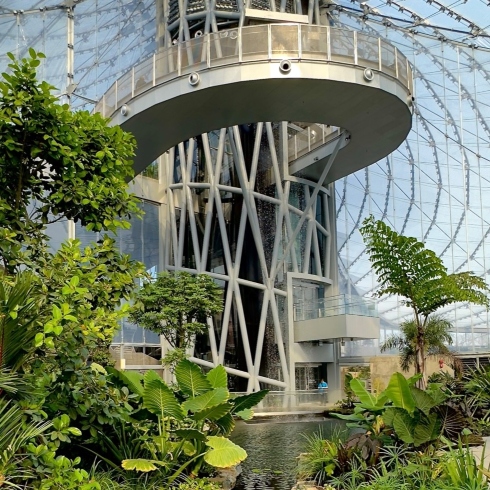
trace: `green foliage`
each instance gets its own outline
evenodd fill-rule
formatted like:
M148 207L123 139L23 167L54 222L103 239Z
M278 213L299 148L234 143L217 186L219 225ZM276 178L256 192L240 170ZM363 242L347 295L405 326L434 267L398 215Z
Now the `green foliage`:
M429 448L425 451L414 452L405 447L397 445L385 446L379 452L378 458L374 464L367 463L357 455L344 472L334 471L323 480L325 490L421 490L482 490L488 487L487 477L489 473L482 463L477 464L474 457L468 448L459 443L455 448L448 446L445 451ZM346 442L333 441L320 441L323 445L333 443L341 448Z
M432 251L425 248L425 245L414 238L400 235L382 221L377 221L371 216L364 221L360 231L364 239L373 268L378 276L380 287L377 293L378 297L388 294L392 294L402 296L406 305L413 308L415 312L425 318L442 307L454 303L464 301L489 306L488 287L483 279L468 272L449 274L441 259Z
M440 385L431 384L426 390L421 390L414 385L419 377L415 376L407 380L399 373L394 373L386 389L377 396L368 393L362 384L355 379L351 380L351 387L361 401L355 404L354 414L350 415L332 414L337 417L349 421L348 426L361 428L375 435L381 434L386 441L388 437L395 441L400 441L415 448L426 447L431 444L437 444L443 435L452 439L456 440L465 435L466 422L459 412L445 404L447 396L441 389Z
M8 485L11 480L21 480L25 481L34 478L34 474L27 468L19 468L23 458L21 452L22 450L30 440L42 434L51 427L51 422L33 422L22 424L23 412L19 407L8 402L4 402L0 400L0 483L5 483Z
M110 364L108 347L128 308L121 303L130 301L136 279L143 277L144 267L119 251L114 240L106 235L82 251L78 240L66 241L56 253L50 252L46 230L48 224L60 220L72 219L90 230L114 232L119 228L128 228L127 216L139 214L138 201L128 190L126 181L132 177L131 159L134 148L133 138L116 127L108 127L106 119L84 112L73 113L52 94L52 86L36 80L36 68L44 56L31 49L27 58L17 62L11 54L10 71L0 83L0 180L2 187L0 201L0 408L9 407L10 418L0 416L0 440L10 441L2 455L5 465L0 471L0 479L8 474L8 484L24 484L30 479L35 488L52 489L96 489L84 468L78 468L80 447L77 443L106 442L101 435L111 431L133 414L136 397L126 386L116 385L102 364ZM9 424L13 413L17 424L13 433ZM69 453L72 460L62 453Z
M8 278L5 274L0 273L0 367L12 371L16 370L30 358L34 350L34 339L38 330L39 313L43 300L36 283L36 278L29 271L24 271Z
M488 308L490 304L488 296L489 288L483 279L469 272L449 274L441 259L432 251L425 248L424 244L415 238L402 236L393 230L385 223L370 216L364 220L363 225L360 229L374 270L377 274L380 285L376 293L378 297L388 294L402 296L404 304L413 310L414 319L402 325L402 336L389 338L384 349L396 347L402 352L402 367L407 368L410 362L414 364L416 372L424 375L419 384L419 388L425 385L425 357L432 354L448 353L443 343L449 340L449 322L438 317L431 317L437 310L448 305L460 302L468 302L482 305Z
M209 391L212 387L210 382L203 374L199 367L195 364L187 360L182 360L176 367L175 372L175 376L181 390L187 395L194 397L205 392Z
M470 408L472 408L474 413L477 409L485 420L490 420L490 371L488 367L478 366L466 374L464 382L465 395Z
M206 445L212 449L204 453L204 460L211 466L219 468L227 468L238 464L245 459L246 459L247 455L246 451L223 436L207 436Z
M128 193L126 182L133 176L131 161L135 146L134 139L117 126L109 127L106 120L96 114L92 115L85 111L71 112L69 106L60 104L52 92L54 88L45 82L39 82L36 77L36 69L44 55L31 49L28 58L17 61L10 52L10 73L3 73L3 80L0 84L0 185L2 189L0 200L0 260L9 273L19 270L23 264L35 268L39 257L46 254L46 224L69 218L95 231L110 230L129 226L123 217L138 213L137 198Z
M207 318L222 311L223 307L220 289L208 275L204 274L193 275L186 272L180 272L173 274L165 272L158 275L157 280L148 282L137 292L135 305L131 311L131 321L145 328L164 336L169 343L178 353L177 357L173 356L171 362L175 365L182 359L183 351L192 345L194 337L207 331Z
M458 357L453 354L447 346L452 345L453 341L450 331L452 327L451 322L435 314L431 314L426 320L422 342L423 342L423 350L427 358L428 357L444 358L448 364L452 365L455 372L460 372L462 368L461 362ZM412 320L404 321L400 326L400 334L390 336L381 344L380 348L382 352L393 349L399 350L400 354L400 366L404 371L408 371L411 366L416 364L417 355L418 327L416 321Z
M208 479L198 478L196 479L189 479L185 481L180 483L176 486L176 490L218 490L222 487L216 483L211 482Z
M358 433L348 436L348 431L335 431L329 440L325 440L320 429L318 432L311 435L305 436L306 442L306 451L299 456L298 463L298 477L302 480L314 479L317 485L323 485L335 478L347 474L358 467L366 468L370 465L376 465L379 459L381 446L380 441L365 434Z
M128 378L135 393L143 398L143 407L156 417L158 435L148 434L145 438L146 442L140 454L123 460L122 465L123 469L144 472L158 471L160 475L164 475L169 484L182 474L198 475L204 463L217 467L227 467L237 464L246 457L245 451L227 439L234 425L232 415L251 417L252 413L250 409L267 395L267 390L231 399L227 387L227 376L223 366L217 366L205 376L198 366L187 360L183 360L175 367L176 385L170 388L154 372L148 372L143 376L132 373ZM123 380L128 373L122 372L118 375Z
M31 469L37 474L38 480L34 485L36 489L43 490L100 490L100 486L92 479L86 470L77 467L82 460L78 457L72 460L64 456L58 456L45 445L35 445L31 442L27 448L28 454L30 457Z
M448 448L449 453L443 462L444 471L448 476L455 488L478 490L484 490L488 489L488 481L489 471L484 467L485 455L485 449L484 447L479 465L476 461L474 456L468 447L463 447L460 440L456 449L454 449L450 446Z

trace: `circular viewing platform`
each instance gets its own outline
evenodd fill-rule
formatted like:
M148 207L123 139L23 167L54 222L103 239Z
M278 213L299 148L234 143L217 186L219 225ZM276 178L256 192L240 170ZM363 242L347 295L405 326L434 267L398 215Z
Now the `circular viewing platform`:
M112 85L94 109L134 134L138 144L135 160L135 172L140 172L157 157L180 142L205 132L235 125L263 121L297 121L329 124L344 128L349 132L351 139L340 151L326 179L333 181L377 161L396 149L405 139L411 127L412 71L407 59L393 46L381 39L360 32L323 26L300 24L265 24L227 30L205 35L163 50L135 66Z

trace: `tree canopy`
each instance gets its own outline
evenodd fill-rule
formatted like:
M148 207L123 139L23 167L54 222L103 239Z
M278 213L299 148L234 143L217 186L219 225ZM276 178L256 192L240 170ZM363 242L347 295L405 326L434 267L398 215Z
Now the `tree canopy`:
M44 55L30 48L30 57L19 61L10 53L9 73L2 73L3 79L0 83L0 184L2 191L0 195L0 260L7 271L17 271L21 264L33 266L46 243L45 231L48 224L64 219L72 219L90 230L101 231L114 231L119 227L129 227L126 217L139 212L136 197L129 192L126 182L133 177L132 161L135 145L134 137L115 126L111 128L101 116L84 111L72 112L67 105L60 104L53 92L54 88L46 82L37 80L36 71Z
M398 336L388 339L386 347L398 347L402 353L402 365L406 366L410 362L414 361L416 373L423 374L420 385L425 385L425 360L427 356L445 350L440 346L449 340L451 323L439 317L434 317L434 313L446 306L462 302L467 302L489 307L489 288L483 279L470 272L449 273L441 258L414 237L406 237L399 234L382 221L371 216L365 219L360 230L366 245L366 249L379 282L379 287L374 295L378 297L391 294L403 297L401 302L413 310L413 320L402 323L402 337Z
M404 305L412 308L416 314L425 318L439 309L450 304L461 302L468 302L482 305L488 308L489 304L488 293L489 289L483 278L477 276L470 272L465 272L449 274L441 259L433 251L426 248L424 244L413 237L406 237L399 234L382 221L376 220L371 216L364 221L360 231L366 245L366 249L380 285L375 294L379 297L389 294L402 296Z
M135 323L161 335L163 335L173 349L184 350L190 346L196 335L204 333L207 329L207 318L222 311L223 305L221 291L211 277L205 274L192 275L186 272L169 273L165 272L158 275L157 280L146 282L136 295L135 305L132 310L130 318ZM179 355L173 360L178 361Z

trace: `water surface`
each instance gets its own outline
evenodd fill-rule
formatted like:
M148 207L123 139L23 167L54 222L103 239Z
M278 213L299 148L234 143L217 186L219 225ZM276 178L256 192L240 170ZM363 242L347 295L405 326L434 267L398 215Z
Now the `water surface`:
M343 422L333 419L324 419L320 418L308 421L287 420L287 417L282 417L273 421L248 423L238 423L230 438L247 451L248 457L242 464L242 473L237 481L236 490L290 490L296 481L296 457L305 450L306 441L303 435L318 432L320 427L325 437L329 436L335 427L344 427Z

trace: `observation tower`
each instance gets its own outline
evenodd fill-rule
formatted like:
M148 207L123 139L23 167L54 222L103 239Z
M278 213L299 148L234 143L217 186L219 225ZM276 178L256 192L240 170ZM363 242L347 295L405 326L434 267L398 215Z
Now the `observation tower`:
M209 334L197 339L191 359L204 366L225 365L236 391L252 391L265 387L293 392L313 387L321 377L327 379L331 390L340 389L339 354L344 339L378 338L379 326L375 303L357 296L339 295L335 219L334 182L387 156L404 141L412 125L412 75L410 65L401 52L383 39L331 25L329 2L284 0L166 0L158 5L158 52L132 68L109 88L95 109L135 136L138 146L134 164L138 174L156 159L160 167L161 201L165 206L163 257L164 270L210 274L223 289L224 310L220 317L209 320Z

